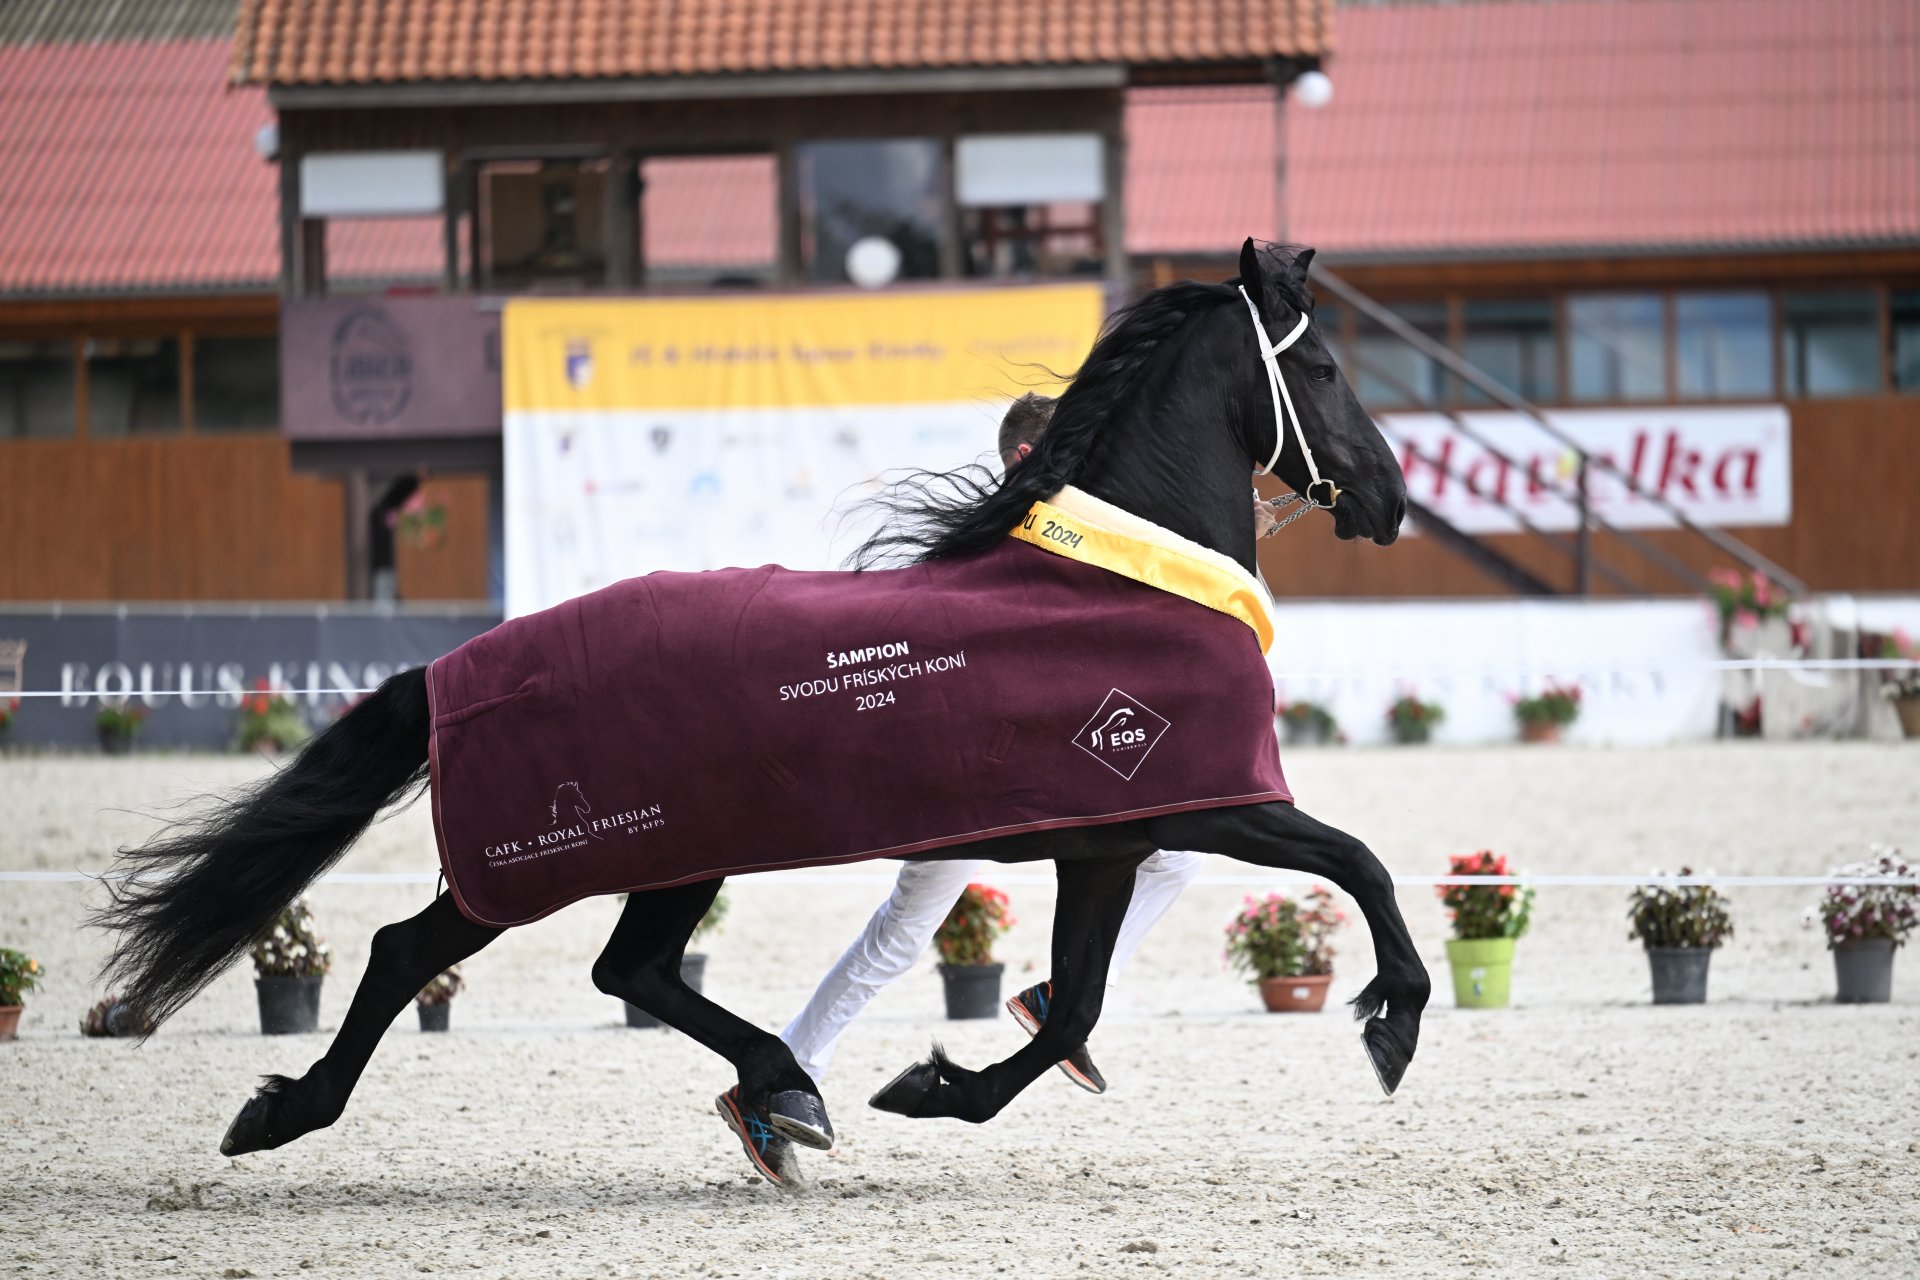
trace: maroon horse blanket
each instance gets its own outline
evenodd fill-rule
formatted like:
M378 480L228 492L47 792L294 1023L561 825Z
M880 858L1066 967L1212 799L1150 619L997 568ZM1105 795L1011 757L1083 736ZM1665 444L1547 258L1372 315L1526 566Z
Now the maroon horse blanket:
M903 856L1000 835L1107 823L1196 809L1289 799L1272 731L1273 691L1255 624L1223 609L1194 555L1142 543L1122 513L1068 489L1014 536L982 555L863 573L794 572L775 567L645 575L499 626L432 664L431 800L442 866L459 906L473 920L498 927L529 922L585 896L662 887L745 872Z

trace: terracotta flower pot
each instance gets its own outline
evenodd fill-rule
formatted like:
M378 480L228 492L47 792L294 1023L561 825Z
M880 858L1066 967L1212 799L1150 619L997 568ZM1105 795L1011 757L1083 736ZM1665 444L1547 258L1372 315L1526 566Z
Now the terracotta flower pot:
M943 981L948 1020L986 1019L996 1017L1001 1007L1001 984L1004 964L996 962L976 965L953 965L941 964L939 968Z
M1911 739L1920 738L1920 695L1893 699L1894 708L1899 719L1904 737Z
M16 1038L18 1023L23 1012L24 1005L13 1005L9 1006L0 1006L0 1041L10 1041Z
M1298 976L1260 979L1257 984L1266 1009L1270 1012L1317 1012L1322 1010L1331 981L1331 975L1302 975Z
M1552 744L1560 742L1561 725L1551 722L1522 722L1520 730L1521 741L1525 743Z

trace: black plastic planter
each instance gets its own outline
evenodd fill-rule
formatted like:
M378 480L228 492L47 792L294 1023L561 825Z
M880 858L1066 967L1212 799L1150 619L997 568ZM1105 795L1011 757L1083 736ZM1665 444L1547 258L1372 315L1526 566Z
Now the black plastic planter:
M444 1001L433 1004L416 1004L421 1032L447 1032L449 1028L451 1001Z
M1001 1004L1001 981L1004 965L998 962L978 965L940 965L939 970L943 979L947 1017L951 1020L983 1019L996 1017Z
M1888 1003L1891 998L1892 974L1895 951L1893 940L1876 937L1833 947L1837 984L1837 1002L1842 1003Z
M323 976L256 977L256 989L259 1007L262 1033L268 1035L313 1033L318 1031L321 988Z
M687 986L697 993L701 990L706 956L702 954L687 954L682 957L680 973ZM625 1003L626 1025L631 1028L658 1028L664 1025L650 1014L630 1003Z
M1652 974L1653 1004L1700 1004L1706 1001L1712 949L1695 947L1657 948L1648 947L1646 951Z

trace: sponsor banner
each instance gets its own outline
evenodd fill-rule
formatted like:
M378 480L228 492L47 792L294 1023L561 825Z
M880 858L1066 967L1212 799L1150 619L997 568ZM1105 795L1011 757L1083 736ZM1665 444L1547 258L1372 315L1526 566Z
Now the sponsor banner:
M283 433L296 441L491 436L499 432L501 417L500 318L498 300L453 296L291 299L282 303L280 347Z
M1544 415L1592 456L1607 459L1635 480L1640 489L1668 500L1698 524L1713 526L1777 526L1791 523L1792 506L1789 414L1783 405L1733 407L1555 410ZM1505 412L1467 412L1460 415L1473 432L1511 460L1512 466L1438 414L1402 413L1382 415L1381 427L1403 462L1410 497L1469 534L1517 532L1521 525L1496 503L1502 499L1538 528L1560 532L1577 527L1576 509L1549 487L1573 491L1576 456L1524 415ZM1638 529L1674 528L1673 518L1622 480L1591 470L1589 489L1592 511L1612 525Z
M503 313L508 614L521 615L641 573L777 563L796 569L834 568L865 529L846 513L879 488L887 471L913 467L947 470L973 459L993 464L997 424L1009 400L1026 391L1058 392L1050 371L1072 372L1091 346L1106 310L1098 284L869 294L596 300L512 299Z
M23 699L20 713L0 743L79 746L95 743L94 714L108 702L142 708L149 713L135 740L140 746L226 749L234 743L241 700L261 681L270 688L307 691L289 696L310 728L323 727L358 696L344 691L373 686L397 671L425 664L499 623L492 611L340 612L337 606L301 612L61 611L0 610L0 640L26 643L22 688L61 691L62 697Z

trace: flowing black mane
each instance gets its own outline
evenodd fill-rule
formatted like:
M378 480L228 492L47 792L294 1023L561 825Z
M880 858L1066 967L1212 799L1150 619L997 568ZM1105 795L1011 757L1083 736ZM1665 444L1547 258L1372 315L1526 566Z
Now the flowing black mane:
M880 526L849 556L849 567L856 569L940 559L985 551L1007 536L1035 501L1046 499L1083 475L1100 446L1108 420L1126 403L1166 341L1194 315L1231 300L1238 306L1237 280L1222 284L1182 281L1152 291L1110 317L1090 353L1059 400L1051 421L1028 457L1004 476L978 463L947 471L910 470L871 502L883 513ZM1311 310L1311 297L1283 274L1274 273L1267 280L1290 308Z

